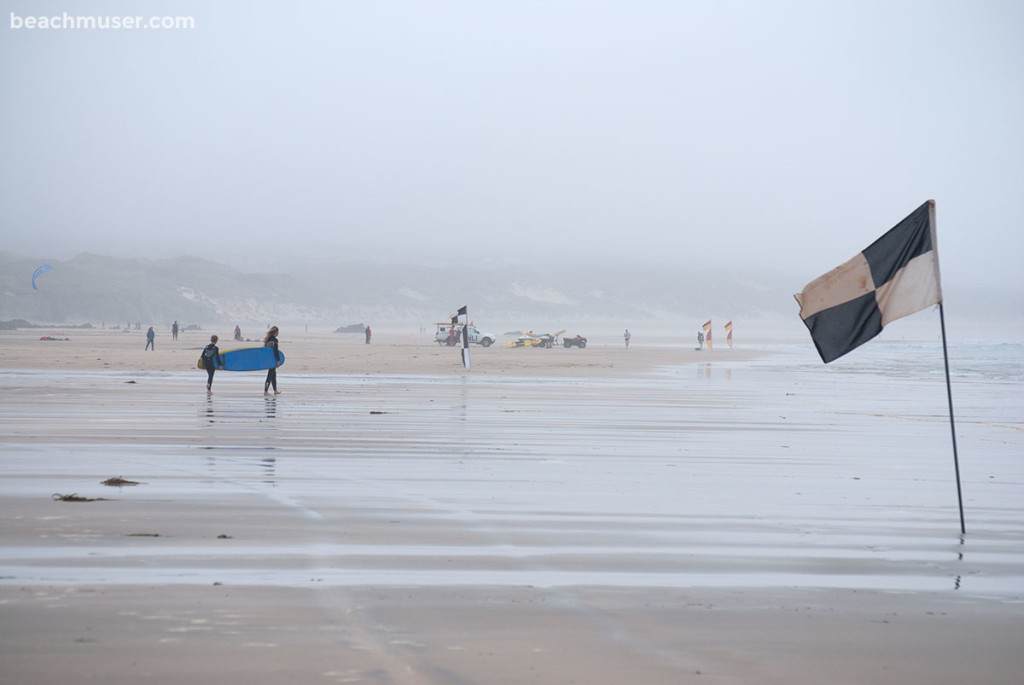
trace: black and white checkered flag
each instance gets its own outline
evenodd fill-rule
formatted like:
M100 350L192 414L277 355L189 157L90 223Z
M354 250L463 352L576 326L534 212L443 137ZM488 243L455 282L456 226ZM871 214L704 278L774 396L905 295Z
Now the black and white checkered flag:
M823 361L827 363L844 355L878 335L890 322L942 302L935 230L935 202L930 199L855 257L811 282L795 297L801 308L800 315L810 332L815 345Z

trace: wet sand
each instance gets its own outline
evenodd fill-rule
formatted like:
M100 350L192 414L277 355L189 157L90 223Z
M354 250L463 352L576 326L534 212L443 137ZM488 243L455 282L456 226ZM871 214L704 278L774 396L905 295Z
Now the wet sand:
M826 372L778 349L697 351L681 346L596 341L587 350L473 349L473 371L460 368L456 352L408 335L384 336L282 335L281 397L263 398L261 374L217 373L212 399L204 396L205 373L192 368L205 338L157 341L157 352L142 352L143 332L65 331L67 342L38 342L43 331L0 332L0 597L0 683L68 682L589 683L1019 683L1024 667L1024 470L1017 399L1007 387L964 388L959 399L969 535L960 539L946 425L928 379L896 384L875 376ZM115 475L140 483L118 488L100 484ZM993 420L989 405L1008 406L1008 419ZM54 501L53 494L73 494L96 501ZM885 401L866 406L864 397L881 389Z

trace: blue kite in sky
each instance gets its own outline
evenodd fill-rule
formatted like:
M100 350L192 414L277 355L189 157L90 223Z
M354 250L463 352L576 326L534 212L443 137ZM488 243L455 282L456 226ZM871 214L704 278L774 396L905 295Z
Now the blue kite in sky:
M32 286L33 290L38 290L36 280L38 276L50 270L52 270L53 266L46 264L37 267L32 276Z

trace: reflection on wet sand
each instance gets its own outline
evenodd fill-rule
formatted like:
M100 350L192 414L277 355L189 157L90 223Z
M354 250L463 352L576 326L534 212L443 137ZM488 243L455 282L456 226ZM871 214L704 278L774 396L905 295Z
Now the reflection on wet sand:
M773 372L746 365L730 369L717 362L702 364L701 384L690 388L671 377L605 381L517 379L344 377L296 380L296 393L286 400L222 394L196 401L187 400L183 380L162 377L142 399L128 393L101 406L47 398L46 409L70 417L57 434L58 442L76 442L75 463L107 462L103 470L121 472L133 464L167 496L203 497L204 490L267 498L262 486L274 487L273 500L318 513L317 517L391 541L374 556L383 564L378 582L389 582L389 556L413 560L397 530L376 520L400 512L424 558L453 552L430 547L457 536L492 569L477 582L588 583L645 585L852 586L898 589L953 587L995 594L1015 591L1021 581L1024 552L986 539L986 508L971 511L974 534L965 542L949 532L948 474L930 455L943 447L941 430L889 423L874 413L846 422L859 432L854 442L821 417L821 403L834 399L826 387L821 393L793 383L771 384ZM67 458L39 434L31 439L37 468L57 469ZM439 582L414 564L397 575L394 582ZM303 558L302 546L279 549L268 540L265 558ZM533 570L506 568L501 576L489 575L517 557L544 562ZM144 428L152 431L144 444L127 447L120 437ZM158 581L158 565L133 575L139 582ZM189 467L196 447L206 452L206 468ZM331 563L344 567L353 556L342 547ZM214 479L193 494L192 478ZM887 457L893 445L903 443L899 461ZM495 554L493 545L521 551L516 555ZM90 428L101 419L108 429L98 436ZM24 567L10 576L31 583ZM312 530L291 540L320 539ZM189 405L198 409L199 422L189 420ZM143 496L121 506L146 506ZM188 554L200 568L205 554ZM174 557L154 557L176 568ZM964 558L965 543L978 554ZM218 576L231 579L221 562ZM165 454L174 468L164 472Z
M960 537L949 463L942 461L949 435L928 391L930 379L891 385L883 375L843 374L844 394L836 392L836 373L778 361L733 364L717 360L630 378L483 378L471 376L308 376L290 378L288 395L271 400L227 391L199 400L188 375L139 376L131 386L116 374L18 374L19 396L0 395L0 513L8 523L0 532L0 598L8 615L47 634L74 619L79 593L108 593L87 618L111 645L137 634L162 644L153 622L125 618L133 610L164 616L186 604L211 608L191 620L213 622L220 611L245 613L235 630L251 632L253 644L311 644L331 630L330 648L280 652L291 667L332 671L319 656L357 642L344 656L354 669L400 683L407 673L458 673L461 682L515 682L462 659L466 653L500 653L504 671L554 645L562 655L546 683L602 665L586 682L681 683L680 653L738 683L753 658L762 670L777 661L750 655L786 652L786 683L812 668L839 677L816 654L828 654L860 682L872 682L876 662L905 682L936 682L921 663L992 682L1009 682L1021 663L1012 648L1024 581L1024 480L1020 433L1011 415L1016 401L1002 385L960 388L962 450L973 455L966 476L968 536ZM991 647L985 659L952 656L956 642L934 616L958 616ZM142 483L103 501L54 502L53 491L94 497L112 472ZM71 652L55 646L40 674L73 663ZM396 657L396 639L423 645ZM738 661L723 655L722 644L748 655ZM22 645L17 634L0 655ZM46 613L32 599L46 594ZM836 651L832 639L857 648Z

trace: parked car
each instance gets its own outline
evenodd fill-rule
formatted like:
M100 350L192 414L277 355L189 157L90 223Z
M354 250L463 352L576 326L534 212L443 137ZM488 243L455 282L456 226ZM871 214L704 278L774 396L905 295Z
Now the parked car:
M480 330L473 326L468 326L466 329L470 343L478 344L484 347L488 347L494 343L496 338L493 334L480 331ZM448 322L443 323L436 323L436 329L434 340L440 345L448 345L451 339L449 331L453 326ZM458 338L461 342L461 336L464 326L460 324L454 325Z

